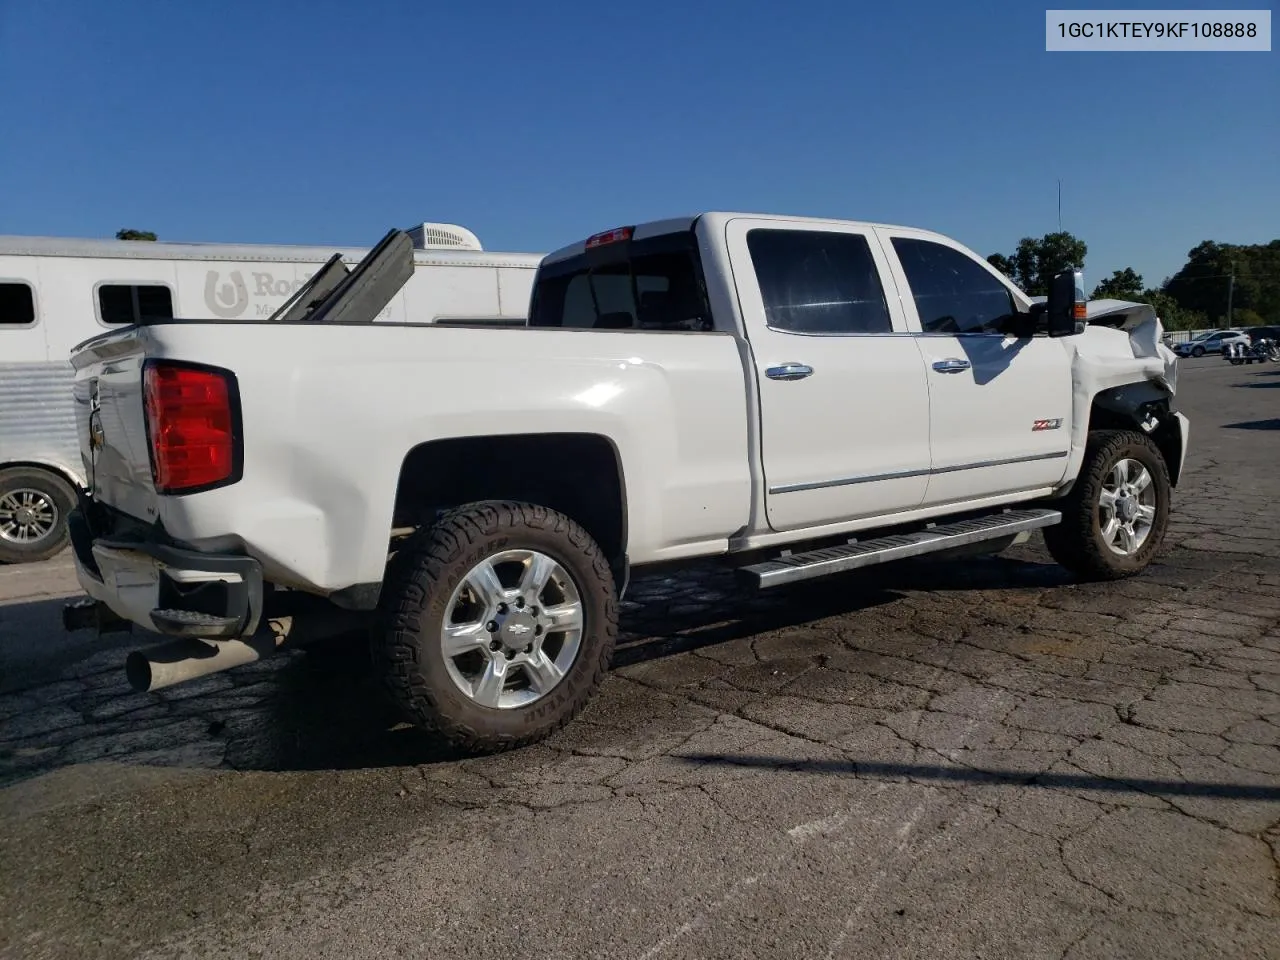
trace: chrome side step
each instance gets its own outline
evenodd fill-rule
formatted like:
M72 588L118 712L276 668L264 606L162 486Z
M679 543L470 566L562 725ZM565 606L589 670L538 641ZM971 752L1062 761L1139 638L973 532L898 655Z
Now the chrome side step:
M881 563L948 550L954 548L1015 535L1059 523L1062 519L1060 511L1047 509L1010 510L981 517L934 525L915 532L892 535L789 555L739 568L738 577L758 589L773 587Z

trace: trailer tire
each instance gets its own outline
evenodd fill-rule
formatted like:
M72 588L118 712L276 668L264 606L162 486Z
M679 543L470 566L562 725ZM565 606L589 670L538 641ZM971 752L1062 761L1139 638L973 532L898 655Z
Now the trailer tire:
M56 472L38 467L19 466L0 470L0 563L16 564L42 561L54 557L69 544L67 517L78 499L69 482Z
M488 501L456 507L411 537L390 560L373 632L373 662L394 704L410 722L443 738L452 747L470 753L493 753L541 741L577 716L603 680L616 642L618 611L614 578L604 553L581 525L554 510L528 503ZM468 615L461 623L455 617L459 610Z
M1169 520L1172 487L1163 454L1147 436L1130 430L1099 430L1089 434L1077 482L1059 505L1063 521L1044 529L1045 544L1054 560L1074 574L1093 580L1115 580L1133 576L1146 568L1163 543ZM1114 517L1117 527L1108 525Z

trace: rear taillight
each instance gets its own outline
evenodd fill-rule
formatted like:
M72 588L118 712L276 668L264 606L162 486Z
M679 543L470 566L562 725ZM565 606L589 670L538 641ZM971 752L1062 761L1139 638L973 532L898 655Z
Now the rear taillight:
M189 493L234 481L238 476L240 465L238 402L233 376L229 372L197 366L153 360L144 367L144 395L153 479L158 493Z

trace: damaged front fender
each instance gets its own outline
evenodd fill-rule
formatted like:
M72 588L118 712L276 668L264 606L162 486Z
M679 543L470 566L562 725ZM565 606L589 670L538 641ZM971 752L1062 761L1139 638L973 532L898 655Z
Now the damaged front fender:
M1149 304L1111 299L1091 301L1086 305L1086 329L1069 340L1071 354L1073 427L1068 467L1065 476L1071 479L1061 492L1067 492L1077 476L1091 429L1137 429L1151 437L1164 454L1173 484L1177 484L1185 458L1188 423L1185 417L1173 410L1172 401L1177 389L1178 357L1162 343L1163 329L1154 308Z

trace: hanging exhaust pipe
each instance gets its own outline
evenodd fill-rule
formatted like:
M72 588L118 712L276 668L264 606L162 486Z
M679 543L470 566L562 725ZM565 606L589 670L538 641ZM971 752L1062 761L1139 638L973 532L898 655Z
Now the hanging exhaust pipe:
M131 687L136 692L150 692L231 668L254 662L275 652L276 646L272 638L259 634L241 640L207 640L195 638L184 638L130 653L126 661L126 676Z
M305 617L285 616L268 620L251 636L232 640L208 640L191 637L178 639L130 653L125 666L127 680L134 692L151 692L266 658L277 652L287 643L291 649L358 630L368 622L366 615L330 606L324 613L313 610Z

